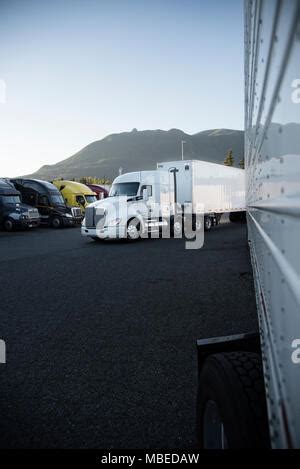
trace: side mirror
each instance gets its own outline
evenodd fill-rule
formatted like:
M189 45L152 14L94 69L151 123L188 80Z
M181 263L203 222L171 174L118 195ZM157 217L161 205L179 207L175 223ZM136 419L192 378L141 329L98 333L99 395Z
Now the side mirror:
M149 198L148 194L148 190L147 189L143 189L142 198L143 196L143 201L147 202Z

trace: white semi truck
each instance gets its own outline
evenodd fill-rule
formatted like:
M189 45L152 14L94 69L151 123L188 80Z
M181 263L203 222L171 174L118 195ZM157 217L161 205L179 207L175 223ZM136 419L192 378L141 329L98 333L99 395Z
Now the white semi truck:
M235 336L198 340L198 358L199 378L197 414L199 445L205 448L244 448L248 447L299 448L300 442L300 186L300 0L246 0L245 5L245 149L248 236L254 277L259 323L259 334L242 334Z
M244 170L198 160L186 160L158 163L155 171L142 171L129 173L118 176L113 183L108 198L94 203L87 208L85 218L82 225L82 235L92 237L93 239L122 238L136 239L140 236L151 231L152 235L167 226L170 234L180 235L184 230L186 218L191 215L191 227L195 230L203 228L208 231L213 225L218 223L222 213L230 213L233 221L241 218L245 212L245 174Z

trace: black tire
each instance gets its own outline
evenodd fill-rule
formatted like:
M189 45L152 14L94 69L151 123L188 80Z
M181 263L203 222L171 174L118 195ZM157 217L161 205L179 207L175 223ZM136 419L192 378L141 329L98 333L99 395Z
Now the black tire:
M184 222L183 218L181 214L179 214L171 218L170 223L170 236L174 238L175 234L180 238L183 236L184 232Z
M204 230L206 231L210 231L212 227L212 221L211 217L206 216L204 219Z
M192 219L192 227L193 231L201 231L201 229L203 229L204 218L201 215L198 219L195 214L194 216L193 214Z
M127 231L126 233L128 242L129 241L137 241L140 237L140 232L141 226L140 221L136 218L132 218L134 219L129 220L127 224Z
M62 221L60 217L53 217L51 220L51 226L56 229L58 229L62 227Z
M261 359L258 354L250 352L229 352L216 354L209 357L204 364L199 379L197 407L197 419L198 443L201 448L270 448L265 393ZM220 436L221 432L218 422L218 418L221 423L224 439ZM212 414L213 419L209 420ZM221 444L221 439L224 445Z
M15 228L15 223L13 219L11 218L6 218L8 219L4 220L3 225L4 230L10 232L14 230Z

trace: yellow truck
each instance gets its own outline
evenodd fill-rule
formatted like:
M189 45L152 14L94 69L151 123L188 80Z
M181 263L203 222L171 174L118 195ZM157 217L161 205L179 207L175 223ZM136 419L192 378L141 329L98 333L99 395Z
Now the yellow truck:
M91 203L96 201L97 199L95 192L94 192L84 184L78 182L60 179L56 179L51 182L58 188L62 195L64 199L67 206L79 207L83 215L86 207Z

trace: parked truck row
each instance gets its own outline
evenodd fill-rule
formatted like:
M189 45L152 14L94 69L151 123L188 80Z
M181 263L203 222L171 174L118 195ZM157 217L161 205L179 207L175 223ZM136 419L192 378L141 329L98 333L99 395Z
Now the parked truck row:
M0 209L0 226L8 231L18 228L35 227L41 224L57 228L76 225L82 223L82 235L93 239L122 238L136 239L145 232L158 233L164 226L169 225L171 234L178 235L183 232L187 216L187 206L189 206L189 214L192 218L193 229L198 229L196 218L197 212L202 212L204 229L209 232L211 227L218 224L223 213L229 213L232 222L243 218L245 213L245 182L243 170L197 160L158 162L156 170L127 173L119 176L114 180L109 194L107 188L94 184L85 185L78 182L55 178L52 182L27 178L1 179L0 194L2 202ZM30 223L26 223L22 217L17 216L23 206L30 207ZM120 199L127 202L121 206ZM96 224L102 220L101 228ZM98 213L105 213L105 223L103 216ZM9 200L8 193L13 194Z
M25 178L16 178L14 179L0 179L0 227L7 231L11 231L15 229L21 229L38 227L40 225L46 225L54 228L58 228L70 226L75 226L81 223L87 206L95 201L99 198L107 197L107 190L95 185L95 191L84 184L72 181L60 180L55 180L51 182L41 180Z

